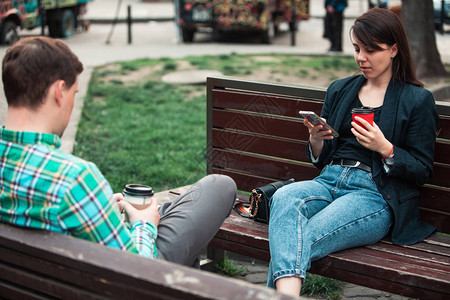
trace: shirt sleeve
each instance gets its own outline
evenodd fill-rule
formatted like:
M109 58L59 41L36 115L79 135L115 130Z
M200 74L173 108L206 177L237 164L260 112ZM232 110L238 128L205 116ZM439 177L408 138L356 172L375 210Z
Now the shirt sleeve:
M80 172L65 194L60 204L59 219L61 226L67 234L114 248L138 254L145 257L151 258L155 258L157 253L155 244L157 233L156 227L152 223L144 221L135 222L132 226L126 225L122 220L118 205L114 202L112 190L109 184L98 169L94 164L89 163L87 167Z
M319 157L315 158L314 157L312 153L312 150L310 142L308 140L307 146L308 144L308 152L310 160L313 164L315 164L319 162Z

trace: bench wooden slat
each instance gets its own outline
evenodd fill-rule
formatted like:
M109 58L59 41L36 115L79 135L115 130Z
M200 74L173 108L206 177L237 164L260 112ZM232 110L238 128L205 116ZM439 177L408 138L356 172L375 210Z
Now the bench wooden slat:
M102 294L127 296L130 292L123 292L124 288L119 285L111 285L106 281L102 281L86 272L72 268L75 266L65 267L57 258L55 262L48 260L44 255L41 259L41 252L31 253L22 253L17 251L1 248L0 253L3 261L14 262L14 267L8 266L5 270L6 277L0 275L0 279L20 285L27 290L55 297L60 297L66 299L78 294L83 299L93 299L100 298ZM16 280L11 274L15 274L21 280Z
M441 139L443 139L450 140L450 117L441 115L440 118L437 128L437 137Z
M242 152L222 150L220 149L215 149L213 155L213 161L214 167L239 171L254 174L259 174L262 176L278 179L293 178L301 178L305 176L313 176L318 174L320 171L311 164L301 163L294 161L287 161L265 156L261 156Z
M428 183L420 188L421 195L419 199L419 206L424 208L435 209L444 212L450 212L450 197L448 188L443 188L435 186L430 186ZM450 233L447 231L441 231L443 232Z
M434 161L438 163L449 164L450 164L450 158L448 154L450 150L450 144L447 140L443 141L444 140L438 140L436 143L434 157Z
M26 291L14 285L7 282L1 282L0 280L0 296L4 299L27 299L44 300L48 300L49 298Z
M21 270L4 264L0 264L0 268L3 272L0 272L0 279L5 289L13 293L16 293L21 290L26 289L30 297L34 298L44 294L52 297L66 299L98 299L103 298L101 295L92 293L91 292L71 287L70 284L65 284L57 280L51 280L48 278L43 279L42 274L36 273L31 273L29 269L25 269ZM7 298L4 290L2 289L0 293L0 296ZM64 269L60 269L61 276L66 275ZM15 299L21 299L20 295L18 298L12 298ZM78 275L83 277L83 274Z
M450 295L450 280L448 276L448 272L442 272L431 268L432 264L429 264L429 268L420 267L416 264L407 262L413 262L402 255L398 255L386 252L373 250L365 247L358 247L328 255L331 257L336 257L340 260L335 262L336 267L348 268L348 269L358 273L369 275L376 278L389 278L396 282L408 285L416 278L421 278L413 284L417 287L427 288ZM445 285L435 284L436 281L446 283Z
M213 129L214 136L211 143L216 147L221 148L231 148L235 150L248 152L278 157L283 157L286 159L304 161L306 156L306 143L302 141L254 135L243 132L236 132L219 129Z
M413 285L408 285L400 284L388 277L382 278L374 278L370 275L357 273L352 270L337 268L334 265L334 259L330 257L327 257L319 261L316 261L312 266L310 271L315 274L337 279L345 278L345 282L350 282L354 284L385 291L388 292L420 299L441 300L447 300L448 296L427 288L420 288Z
M426 208L420 207L420 211L421 219L431 224L436 227L439 232L450 232L450 224L448 221L450 214L448 213L437 210L428 209Z
M450 247L450 238L448 235L438 234L433 234L421 243L417 243L412 245L404 246L408 248L421 251L430 253L433 255L438 255L444 257L445 265L450 265L450 255L449 251ZM442 240L438 243L434 242L439 239Z
M310 110L320 114L323 100L322 99L312 98L315 100L310 100L311 98L304 97L300 98L293 98L284 96L270 95L260 95L256 93L249 93L237 91L226 91L218 89L212 90L212 106L215 108L223 108L232 109L262 113L269 113L273 115L278 115L290 117L299 117L298 110Z
M280 118L272 116L263 115L259 115L235 111L229 110L222 110L214 109L213 114L214 122L213 126L216 128L223 128L232 129L267 135L307 141L309 137L308 129L303 125L303 122L300 118L296 119Z
M443 272L450 272L450 262L448 257L443 251L439 252L442 255L435 255L435 248L430 246L425 243L423 249L419 250L415 248L405 247L400 248L390 243L383 242L372 245L366 247L377 251L381 251L394 254L399 256L403 256L408 259L413 263L425 268L434 268Z
M443 187L450 187L450 180L447 179L450 178L450 165L447 165L439 163L434 163L433 168L433 175L429 181L428 184ZM449 150L450 152L450 147Z
M443 247L446 249L450 249L450 238L445 234L438 233L430 236L425 239L424 238L424 242L434 245L438 245ZM441 255L445 255L449 257L450 257L450 253L447 251L444 252L446 253L440 253Z

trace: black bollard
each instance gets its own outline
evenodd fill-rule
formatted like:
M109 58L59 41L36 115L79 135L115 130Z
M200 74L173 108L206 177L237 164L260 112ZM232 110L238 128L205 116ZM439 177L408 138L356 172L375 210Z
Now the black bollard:
M445 5L444 0L441 0L441 11L440 18L441 22L440 27L440 33L443 34L444 34L444 25L445 9Z
M128 5L127 13L127 17L128 33L128 44L131 44L132 42L132 36L131 27L132 23L131 14L131 7L132 6Z
M296 8L295 6L292 6L291 10L291 20L289 23L290 30L291 34L291 46L295 46L296 44L296 34L298 27L297 17Z

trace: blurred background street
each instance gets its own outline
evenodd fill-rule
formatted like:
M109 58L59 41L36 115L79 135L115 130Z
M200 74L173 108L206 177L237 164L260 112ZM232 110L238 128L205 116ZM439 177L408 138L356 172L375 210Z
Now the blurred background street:
M291 47L291 35L287 28L271 39L271 44L261 44L257 38L248 35L244 38L238 37L221 42L213 41L211 33L199 33L195 35L193 43L187 44L180 42L178 31L174 21L174 6L172 1L166 0L95 0L89 3L85 19L92 20L87 32L78 31L70 38L64 40L79 57L85 66L85 71L80 78L80 92L77 98L82 99L93 67L118 60L129 60L138 58L179 57L191 55L222 54L238 53L242 54L271 53L316 54L328 54L329 41L323 38L323 17L325 13L323 1L315 0L310 1L310 20L300 22L296 37L296 45ZM353 49L348 37L348 32L355 18L368 9L368 2L364 0L348 0L349 5L345 12L345 16L343 40L343 55L352 55ZM443 35L436 33L437 44L443 62L450 62L450 34ZM131 42L130 44L127 23L118 23L114 26L111 22L116 16L120 19L126 19L128 8L130 6L132 19L138 20L149 19L150 21L133 23L131 27ZM0 124L5 123L7 106L2 92L0 98ZM21 36L30 35L39 35L42 29L36 28L30 31L24 30L20 31ZM0 45L0 56L3 57L7 47ZM401 0L391 0L389 5L401 4ZM162 20L167 21L152 21L151 19Z

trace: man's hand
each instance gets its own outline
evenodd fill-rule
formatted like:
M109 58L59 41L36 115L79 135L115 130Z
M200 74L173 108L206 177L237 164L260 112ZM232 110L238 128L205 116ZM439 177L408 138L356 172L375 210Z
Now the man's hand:
M160 217L158 209L158 205L157 201L153 200L149 206L143 209L137 209L131 204L125 200L121 200L123 201L118 202L120 208L126 210L130 224L140 220L152 222L156 227L159 225Z

